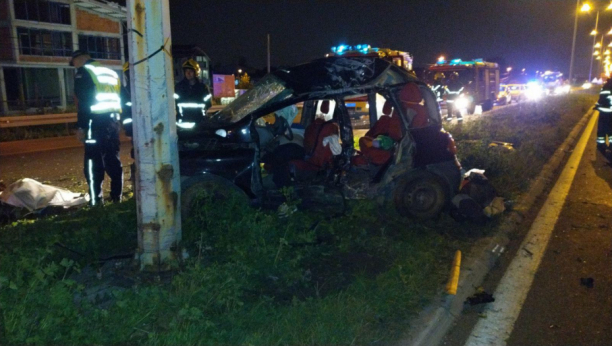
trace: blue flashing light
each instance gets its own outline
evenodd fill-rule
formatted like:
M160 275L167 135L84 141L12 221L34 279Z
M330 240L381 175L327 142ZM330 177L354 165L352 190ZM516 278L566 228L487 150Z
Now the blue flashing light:
M483 62L485 61L481 58L477 58L479 59L474 59L475 62Z
M436 64L437 64L441 65L446 63L448 61L441 59L443 60L437 60Z
M460 59L453 59L452 61L451 59L451 64L457 64L461 63L462 60Z
M356 107L356 103L346 103L345 106L348 107Z
M333 53L334 51L334 54L337 50L337 47L335 46L334 45L331 49Z

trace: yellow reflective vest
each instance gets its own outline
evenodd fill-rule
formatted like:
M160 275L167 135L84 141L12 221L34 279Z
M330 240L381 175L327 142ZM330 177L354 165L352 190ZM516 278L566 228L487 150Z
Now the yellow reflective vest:
M96 87L95 101L90 108L92 114L121 113L121 106L120 93L121 85L120 80L116 72L106 67L101 66L98 62L95 61L84 65L85 70L88 72Z

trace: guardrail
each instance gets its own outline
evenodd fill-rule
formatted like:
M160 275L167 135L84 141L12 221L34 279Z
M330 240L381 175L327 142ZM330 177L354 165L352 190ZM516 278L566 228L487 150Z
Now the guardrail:
M77 119L77 113L63 113L61 114L31 115L11 116L4 116L0 117L0 128L22 127L29 126L47 125L69 123L76 123ZM226 105L214 105L208 110L209 112L222 110Z
M54 124L71 123L75 123L77 120L77 113L63 113L61 114L31 115L29 115L0 117L0 128L22 127L27 126L50 125Z

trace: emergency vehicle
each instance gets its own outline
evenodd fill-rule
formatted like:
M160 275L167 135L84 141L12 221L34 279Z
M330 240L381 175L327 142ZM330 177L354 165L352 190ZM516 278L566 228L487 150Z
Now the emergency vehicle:
M481 59L476 59L469 61L464 61L460 59L455 59L448 61L441 59L435 64L431 65L428 69L428 74L433 75L442 72L448 77L450 74L457 73L459 81L465 86L457 104L461 104L469 114L473 114L477 106L481 106L483 112L492 109L495 100L500 89L500 78L498 63L486 62ZM440 103L444 104L444 100Z

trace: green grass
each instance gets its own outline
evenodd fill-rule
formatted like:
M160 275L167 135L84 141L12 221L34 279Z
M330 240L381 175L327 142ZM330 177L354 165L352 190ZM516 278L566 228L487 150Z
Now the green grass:
M99 267L98 259L114 254L129 254L136 246L136 218L134 200L36 221L22 221L0 229L0 344L136 344L159 345L211 344L278 345L315 344L387 344L396 340L406 331L410 319L437 295L446 279L455 249L467 251L475 237L492 232L497 222L482 226L455 222L446 215L435 221L419 223L399 217L368 202L349 203L346 214L336 219L305 212L294 213L286 219L280 219L273 213L244 207L234 202L214 203L203 197L195 215L183 224L182 242L189 257L172 276L158 281L136 276L128 289L115 289L102 303L82 298L93 285L76 274ZM490 119L485 117L450 130L457 139L464 166L485 168L502 195L515 196L525 189L527 181L537 174L538 168L527 169L527 163L541 166L560 143L593 100L583 96L571 96L515 115L502 113ZM513 141L517 150L506 152L487 148L489 140Z
M597 95L579 94L572 94L565 97L549 97L538 103L523 103L497 110L491 115L474 121L446 126L457 142L458 154L464 168L479 168L486 169L486 175L505 198L515 198L528 187L531 181L540 171L543 166L571 131L579 119L591 108L597 99ZM492 141L511 142L515 150L509 150L502 147L488 147Z

